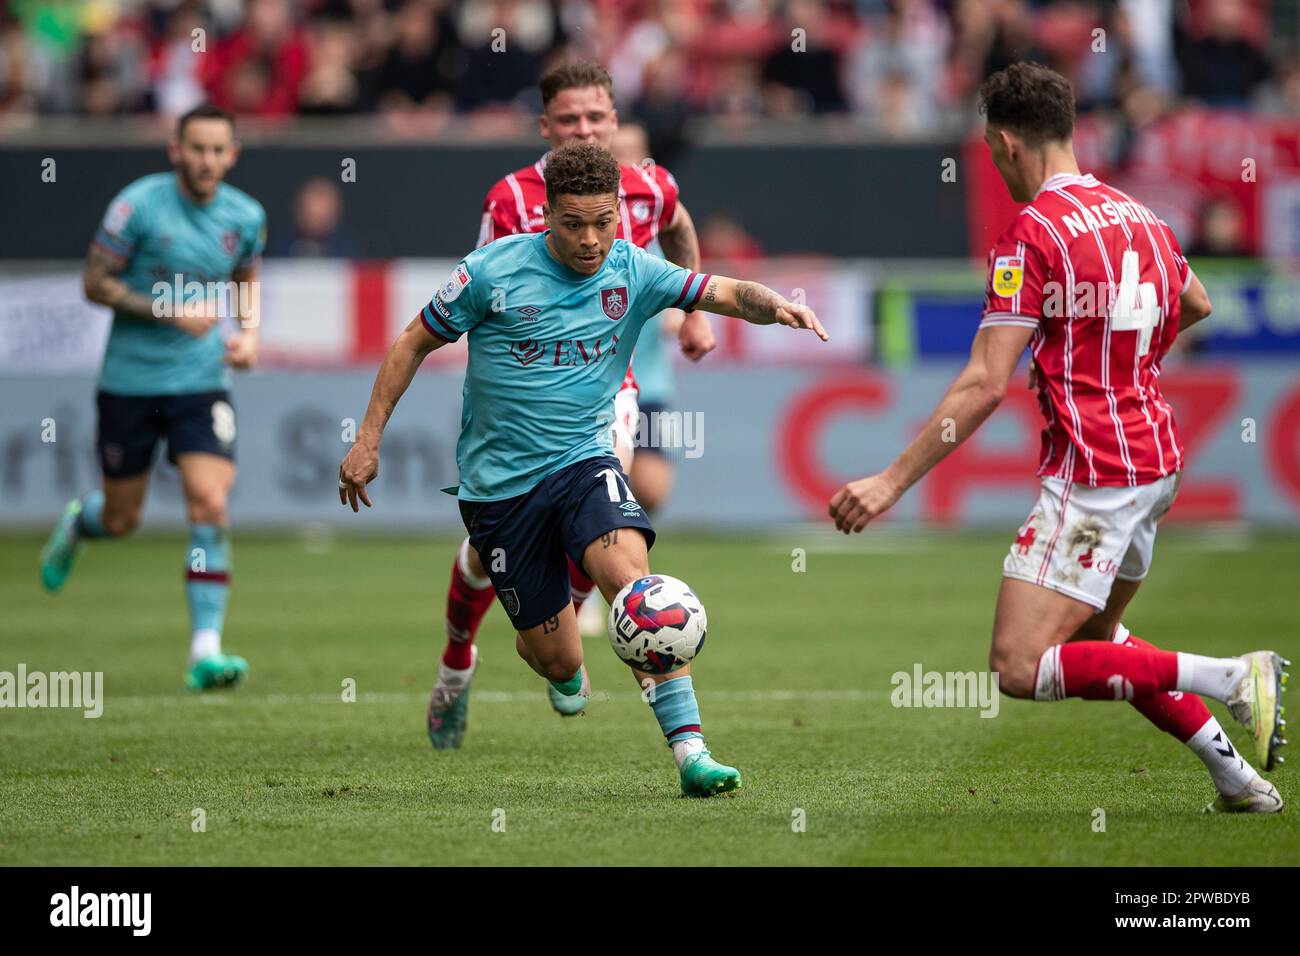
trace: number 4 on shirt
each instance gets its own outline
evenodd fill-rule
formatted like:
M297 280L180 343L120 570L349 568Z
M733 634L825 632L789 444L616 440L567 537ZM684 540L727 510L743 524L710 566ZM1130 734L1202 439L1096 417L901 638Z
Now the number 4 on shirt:
M1137 251L1129 249L1123 254L1119 293L1111 314L1111 328L1115 331L1139 331L1138 355L1143 356L1148 353L1154 329L1160 318L1161 312L1156 295L1155 285L1149 282L1139 283L1140 269Z

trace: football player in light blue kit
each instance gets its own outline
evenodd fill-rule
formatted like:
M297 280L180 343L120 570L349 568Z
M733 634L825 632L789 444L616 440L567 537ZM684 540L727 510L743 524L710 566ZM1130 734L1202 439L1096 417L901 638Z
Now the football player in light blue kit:
M234 479L235 413L229 397L229 368L251 368L258 352L258 265L265 241L266 215L260 203L222 180L239 155L232 116L216 107L204 104L181 117L168 151L175 172L148 175L126 186L111 203L89 253L83 278L87 298L114 311L98 386L97 444L104 485L69 503L40 557L42 582L51 593L62 589L84 539L125 537L137 527L146 494L149 470L159 441L166 440L168 457L180 470L191 534L185 556L186 590L192 625L187 686L199 691L239 683L248 671L244 659L222 653L221 636L229 588L230 558L227 501ZM239 330L227 339L218 323L224 311L239 320Z
M691 272L616 238L620 168L610 153L595 144L570 144L553 151L545 171L547 232L504 237L466 256L426 308L397 339L380 368L356 442L339 467L339 495L344 505L371 504L366 485L378 475L381 437L392 412L427 354L468 332L469 350L457 454L460 510L472 544L480 552L501 602L517 632L517 652L560 693L570 697L581 690L582 645L572 606L566 555L581 566L610 601L625 585L649 574L648 553L656 535L599 432L622 381L630 353L646 319L669 307L695 307L761 324L779 323L827 335L810 308L790 303L762 285ZM715 761L705 747L689 665L654 679L650 704L677 762L682 793L707 797L739 788L740 772Z

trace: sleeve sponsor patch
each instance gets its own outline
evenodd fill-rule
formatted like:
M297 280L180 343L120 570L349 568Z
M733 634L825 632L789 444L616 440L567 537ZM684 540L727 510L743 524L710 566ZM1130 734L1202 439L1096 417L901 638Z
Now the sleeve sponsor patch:
M992 272L992 289L999 297L1006 298L1012 297L1020 291L1023 284L1024 270L1024 259L1019 256L1001 256L996 258Z
M103 228L110 236L119 237L124 233L132 215L133 209L129 202L122 200L112 204L107 212L103 221Z
M471 277L462 263L457 266L453 273L438 291L437 296L443 303L449 303L455 301L463 290L470 282Z

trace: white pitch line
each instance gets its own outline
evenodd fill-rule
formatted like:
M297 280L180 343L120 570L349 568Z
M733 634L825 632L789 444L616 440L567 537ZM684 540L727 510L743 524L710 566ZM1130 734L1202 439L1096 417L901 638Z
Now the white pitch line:
M195 706L296 706L344 703L339 693L287 694L280 693L256 695L237 692L215 695L136 695L116 697L106 693L104 703L106 712L114 707ZM887 699L892 691L847 688L802 690L782 689L745 691L702 690L705 700L765 702L828 701L862 701ZM543 689L533 692L474 690L472 703L508 703L540 701L546 699ZM356 695L358 704L406 704L427 703L428 694L415 692L369 692ZM596 691L593 699L599 702L639 698L640 694L630 690L616 692Z

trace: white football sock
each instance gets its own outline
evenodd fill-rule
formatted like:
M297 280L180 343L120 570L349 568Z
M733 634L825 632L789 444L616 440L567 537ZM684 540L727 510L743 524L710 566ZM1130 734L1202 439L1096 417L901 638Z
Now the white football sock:
M191 642L189 661L191 665L203 658L221 654L221 636L218 630L210 628L203 628L193 632Z
M1177 656L1178 665L1177 690L1194 693L1226 703L1240 682L1247 674L1249 667L1246 661L1236 658L1215 658L1180 652Z
M702 752L705 748L704 740L701 735L672 742L671 746L676 763L679 768L688 756L692 754Z
M1220 794L1231 797L1239 795L1257 775L1255 769L1244 759L1231 742L1215 717L1211 717L1186 743L1204 763L1212 777L1216 789Z
M466 583L475 590L482 590L491 584L490 578L477 576L469 569L469 539L465 538L458 549L457 561L460 572Z

